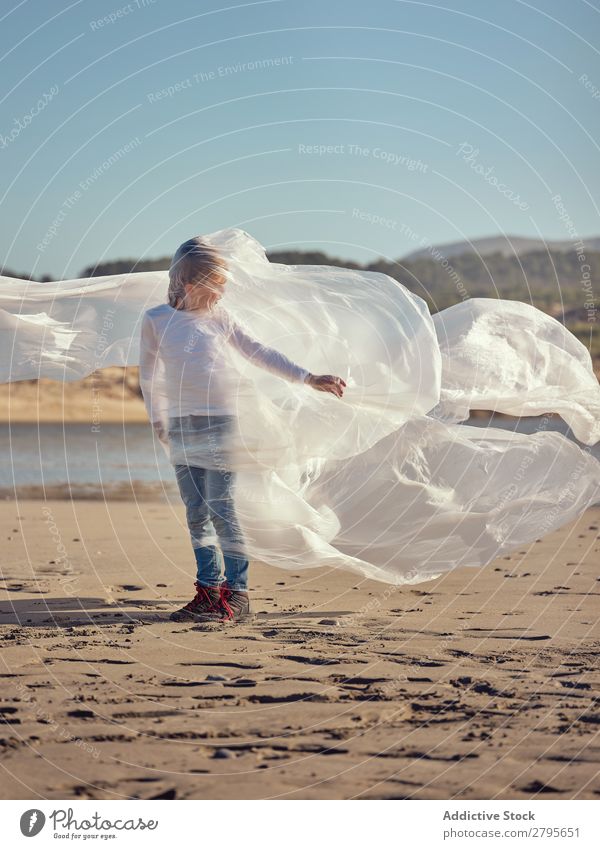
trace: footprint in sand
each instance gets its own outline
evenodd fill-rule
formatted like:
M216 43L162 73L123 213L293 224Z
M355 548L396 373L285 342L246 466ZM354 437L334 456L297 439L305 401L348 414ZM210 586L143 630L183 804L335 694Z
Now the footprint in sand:
M522 787L518 788L521 792L530 793L564 793L565 791L550 785L548 785L541 781L537 780L532 780L530 783Z

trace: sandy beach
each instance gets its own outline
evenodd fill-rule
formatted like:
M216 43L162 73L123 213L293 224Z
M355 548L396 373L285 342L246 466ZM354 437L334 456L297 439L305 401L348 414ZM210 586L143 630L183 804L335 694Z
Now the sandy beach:
M82 422L91 425L109 422L149 422L139 386L139 368L135 366L127 367L114 366L95 371L80 380L64 383L46 378L17 381L0 385L0 422L15 424L23 422L56 423Z
M255 562L251 568L255 622L237 627L172 623L167 614L192 596L192 561L182 505L159 502L5 500L0 533L4 548L0 613L2 652L1 798L66 799L276 798L297 799L591 799L600 796L600 757L598 700L600 507L589 510L577 521L484 569L462 569L431 582L401 589L326 570L286 571Z

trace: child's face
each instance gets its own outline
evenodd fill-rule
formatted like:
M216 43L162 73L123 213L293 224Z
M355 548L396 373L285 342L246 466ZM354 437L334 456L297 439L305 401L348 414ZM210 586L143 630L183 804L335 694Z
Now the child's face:
M228 272L227 267L223 262L223 272L217 271L210 271L202 282L191 284L185 284L187 296L187 309L196 310L201 310L212 309L218 301L222 298L228 277Z

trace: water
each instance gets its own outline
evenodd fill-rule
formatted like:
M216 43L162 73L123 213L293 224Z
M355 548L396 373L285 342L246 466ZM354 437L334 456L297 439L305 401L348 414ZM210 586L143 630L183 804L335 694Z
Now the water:
M154 440L151 427L147 424L103 424L97 433L87 424L19 423L15 424L0 424L0 444L5 461L0 470L0 497L5 499L22 498L44 498L135 499L140 500L157 498L169 501L179 496L174 473L160 444ZM559 431L573 440L569 427L557 416L517 418L490 415L472 418L466 423L479 427L493 426L531 434L541 429ZM591 451L600 462L600 442Z
M88 423L30 423L4 424L0 425L0 446L5 460L0 471L0 497L63 498L168 498L177 491L173 469L159 443L154 440L151 427L143 423L119 424L103 424L97 433Z
M600 462L600 441L593 446L587 446L576 439L569 427L561 418L555 415L550 416L526 417L519 418L506 416L499 414L486 414L479 417L473 417L464 424L485 427L490 426L514 431L525 434L532 434L538 431L553 432L555 431L561 433L594 456Z

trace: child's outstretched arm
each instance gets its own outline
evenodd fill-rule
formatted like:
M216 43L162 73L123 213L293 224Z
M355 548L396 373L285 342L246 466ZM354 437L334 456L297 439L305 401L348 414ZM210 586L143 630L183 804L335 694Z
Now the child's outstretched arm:
M303 382L320 391L330 392L342 398L343 389L346 385L342 378L331 375L315 375L295 363L282 353L261 343L249 335L240 324L230 319L229 330L229 341L240 353L255 364L279 376L292 382Z

